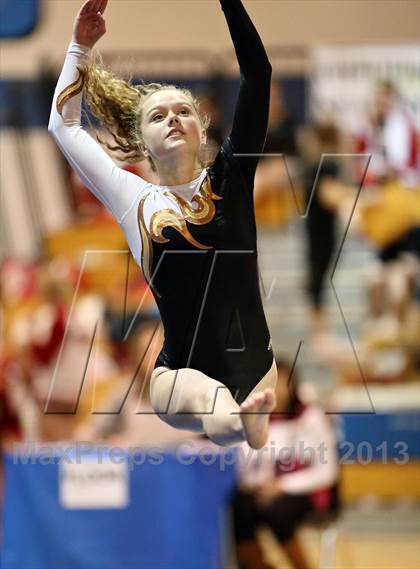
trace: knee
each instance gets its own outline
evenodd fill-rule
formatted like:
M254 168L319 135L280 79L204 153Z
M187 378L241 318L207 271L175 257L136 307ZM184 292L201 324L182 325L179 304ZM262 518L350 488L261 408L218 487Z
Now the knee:
M149 387L150 401L152 408L156 414L163 422L172 427L177 427L178 425L177 418L171 410L170 407L171 396L170 381L170 374L165 374L165 369L157 372L158 373L153 372Z

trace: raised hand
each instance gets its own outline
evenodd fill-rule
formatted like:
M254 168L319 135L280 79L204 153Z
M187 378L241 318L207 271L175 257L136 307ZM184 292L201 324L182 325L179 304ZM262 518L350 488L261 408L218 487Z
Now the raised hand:
M82 45L92 48L95 44L106 32L105 21L102 15L106 8L108 0L87 0L80 9L76 17L73 30L73 37L74 41Z

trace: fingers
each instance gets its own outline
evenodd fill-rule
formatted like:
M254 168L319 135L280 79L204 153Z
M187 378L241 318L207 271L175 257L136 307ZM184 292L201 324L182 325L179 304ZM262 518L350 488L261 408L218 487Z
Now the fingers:
M89 14L84 17L84 21L87 22L91 23L101 21L105 21L105 20L102 16L102 14L98 12L99 13Z
M102 3L102 0L92 0L91 5L92 3L91 10L95 14L100 11L99 9Z
M94 0L94 5L92 9L95 13L99 12L102 14L103 14L106 8L108 0Z
M108 3L108 0L101 0L101 5L99 9L99 11L102 15L104 13Z
M95 0L87 0L83 5L79 12L79 15L81 15L85 16L91 13L92 13L92 4L97 1Z
M79 14L85 16L89 14L97 14L98 12L102 13L105 11L107 4L107 0L87 0L83 6L82 7Z
M96 14L90 14L86 16L85 15L83 21L86 30L90 30L97 29L100 27L105 25L105 20L102 16L102 15L98 13Z

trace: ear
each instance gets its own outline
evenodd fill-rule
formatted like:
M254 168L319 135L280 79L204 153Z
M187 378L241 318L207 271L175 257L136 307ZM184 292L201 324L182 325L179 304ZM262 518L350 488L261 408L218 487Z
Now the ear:
M203 145L207 143L207 132L203 130L201 134L201 144L203 144Z
M144 156L148 157L148 152L144 144L143 143L139 143L139 147L141 151L144 155Z

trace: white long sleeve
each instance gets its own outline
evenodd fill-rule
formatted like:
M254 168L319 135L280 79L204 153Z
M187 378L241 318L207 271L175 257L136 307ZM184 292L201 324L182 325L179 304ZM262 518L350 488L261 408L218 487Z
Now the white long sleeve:
M139 177L118 167L102 148L81 126L81 113L82 93L73 96L64 104L61 116L57 109L57 99L64 89L79 79L79 72L77 65L83 65L88 57L90 49L72 41L69 46L61 73L56 88L53 101L48 129L68 161L89 189L109 210L120 224L125 215L148 184Z

